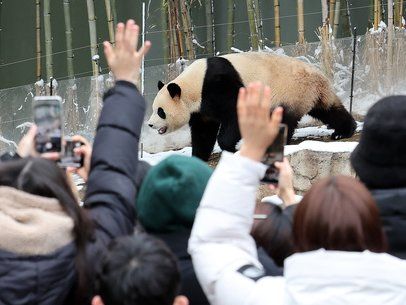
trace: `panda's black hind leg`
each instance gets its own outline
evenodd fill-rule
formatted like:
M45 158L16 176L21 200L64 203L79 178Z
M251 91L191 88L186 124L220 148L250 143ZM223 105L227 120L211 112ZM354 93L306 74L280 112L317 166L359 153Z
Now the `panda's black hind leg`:
M193 113L189 122L191 128L192 148L192 155L199 158L204 161L208 161L212 152L217 136L220 125L218 121L213 120L203 116L199 113Z
M284 110L283 112L283 116L282 123L286 124L288 126L287 139L287 144L289 144L290 143L295 130L298 124L298 121L302 118L296 114L295 113L294 111L289 108L285 106L282 106Z
M354 119L351 115L345 108L342 104L338 104L328 108L324 108L320 106L314 107L308 114L315 118L320 120L330 128L335 130L331 137L333 139L350 138L354 133L356 129L356 123Z
M236 118L226 124L221 124L220 129L218 136L218 143L221 149L224 150L231 152L235 152L236 150L236 145L241 138L241 135L239 129L238 122L237 118Z

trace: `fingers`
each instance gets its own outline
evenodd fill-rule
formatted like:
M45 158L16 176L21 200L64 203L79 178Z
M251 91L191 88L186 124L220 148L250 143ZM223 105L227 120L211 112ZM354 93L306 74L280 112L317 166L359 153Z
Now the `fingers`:
M84 137L80 135L74 135L73 137L72 135L72 140L75 141L81 142L86 145L90 145L89 141Z
M138 41L139 31L139 26L135 24L134 20L130 19L129 19L126 24L125 32L124 37L124 41L136 50L137 50Z
M58 152L49 152L41 154L41 156L42 158L54 161L56 161L60 159L60 153Z
M148 53L151 47L151 42L149 41L145 41L145 43L140 49L138 52L139 56L143 57L144 56Z
M272 113L271 119L270 122L270 127L275 129L275 131L278 131L279 129L279 125L282 121L283 112L283 108L281 107L277 107Z
M120 22L120 23L117 24L116 31L115 35L116 47L119 48L123 45L124 33L124 24Z
M108 42L106 40L103 44L104 48L104 52L108 65L110 66L112 62L112 60L114 56L113 48L111 44Z
M30 128L26 135L29 138L34 139L36 135L37 131L37 127L34 123Z

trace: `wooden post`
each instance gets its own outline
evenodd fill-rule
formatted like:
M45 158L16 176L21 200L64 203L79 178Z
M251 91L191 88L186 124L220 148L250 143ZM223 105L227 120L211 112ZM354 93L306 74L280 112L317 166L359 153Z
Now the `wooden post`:
M341 6L340 0L337 0L335 4L334 24L333 31L333 35L336 39L337 38L338 28L339 28L340 12L340 4Z
M64 14L65 24L65 28L67 55L67 71L69 79L74 77L74 69L73 62L74 54L73 56L72 37L72 31L70 13L70 0L63 0Z
M228 51L234 46L235 42L235 28L234 24L235 20L235 0L228 0L227 17L227 49Z
M327 0L321 0L322 12L322 22L323 26L327 24L328 24L328 15L329 17L328 5Z
M263 35L263 25L262 21L261 12L259 4L259 0L253 0L254 12L255 21L255 25L257 30L259 43L259 48L262 49L263 49L264 44Z
M281 36L280 17L280 7L279 0L274 0L274 19L275 41L275 45L276 47L280 47L281 45Z
M40 0L36 0L36 79L39 80L41 79L41 27Z
M305 43L305 39L304 20L304 0L297 0L298 21L298 40L299 44L303 44Z
M99 73L98 66L98 59L96 59L98 55L97 37L96 24L96 19L94 5L94 0L87 0L87 6L88 16L89 28L90 42L90 46L92 61L92 65L93 75L97 77Z
M205 0L205 11L206 19L207 37L206 39L207 43L207 55L215 55L215 43L214 20L214 16L213 1L211 0Z
M112 13L112 8L110 0L105 0L106 15L107 19L109 36L110 43L113 45L115 45L115 39L114 34L115 36L114 29L114 17Z
M50 4L50 0L44 0L44 5L43 9L44 15L44 21L45 43L45 48L46 70L46 79L51 79L49 78L53 76L53 61L52 52L53 54L52 47L52 40L51 19Z
M173 14L175 22L176 33L176 37L178 44L179 52L179 56L181 57L185 57L184 53L183 44L183 39L181 33L181 29L179 19L179 9L178 11L179 5L179 0L172 0L173 2ZM184 1L186 0L181 0Z
M193 35L191 21L190 15L189 4L186 0L181 0L180 2L181 8L182 22L182 26L185 38L186 52L188 60L189 59L194 59L195 57L195 51L193 41Z

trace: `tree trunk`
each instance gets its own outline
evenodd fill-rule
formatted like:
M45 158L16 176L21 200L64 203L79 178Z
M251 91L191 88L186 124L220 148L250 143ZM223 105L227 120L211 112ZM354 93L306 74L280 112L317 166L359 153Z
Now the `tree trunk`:
M52 53L53 55L52 46L52 40L51 19L50 4L50 0L44 0L44 5L43 9L44 15L44 21L45 43L45 47L46 69L46 75L48 81L53 75L53 60Z
M262 20L260 7L259 4L259 0L253 0L254 7L255 21L255 25L257 29L259 44L259 48L262 49L263 49L264 44L263 35L263 24Z
M110 0L105 0L106 15L107 19L109 36L110 43L113 45L115 45L115 39L114 34L115 36L114 29L114 17L112 13L112 8Z
M342 0L341 3L341 12L342 16L341 16L343 21L342 24L343 37L346 37L351 36L351 28L348 11L347 8L347 1L349 0Z
M189 59L193 59L196 57L195 52L193 41L193 34L191 22L190 11L190 3L187 3L186 0L181 0L180 3L181 7L182 21L182 26L184 34L185 40L187 58Z
M322 12L322 24L324 25L328 23L328 5L327 0L321 0Z
M90 41L90 45L92 64L93 75L97 77L99 73L98 66L98 59L96 58L98 55L97 35L96 26L96 19L94 7L94 0L87 0L87 7L88 15L89 29Z
M36 79L39 80L41 79L41 20L40 15L41 17L40 4L40 0L36 0Z
M275 41L275 45L276 47L280 47L281 45L281 40L280 21L280 7L279 0L274 0L274 19Z
M230 49L234 46L235 42L235 24L234 26L235 18L235 0L228 0L227 20L227 50L230 51Z
M116 0L111 0L111 6L112 16L114 28L115 30L118 21L117 17Z
M253 0L246 0L247 6L248 20L249 24L250 34L251 46L252 50L258 51L260 48L258 30L257 26L256 28L254 5Z
M74 58L72 44L72 31L70 13L70 0L63 0L64 13L65 25L66 43L67 53L67 71L69 79L74 77L74 73L73 58Z
M205 11L206 17L207 37L207 55L215 55L215 42L214 21L214 14L213 1L211 0L205 0Z
M178 43L179 53L179 57L185 57L183 46L183 41L181 32L181 28L179 20L179 9L178 11L179 5L179 0L172 0L173 2L173 15L175 19L175 20L176 38ZM186 0L182 0L180 1L184 1Z
M171 38L170 40L171 31L169 26L168 9L167 5L166 4L166 0L162 0L161 19L162 39L162 44L164 52L164 62L165 64L169 64L172 60L171 55Z
M335 16L335 6L336 0L330 0L329 17L329 24L332 26L334 24Z
M172 0L168 0L167 3L168 20L169 28L170 49L171 59L171 63L174 63L180 55L179 53L179 49L176 34L176 19L174 15L173 4Z
M337 38L338 28L339 28L340 12L340 0L337 0L335 4L334 24L333 31L333 35L336 39Z
M297 0L298 18L298 40L299 44L303 44L305 43L305 39L304 20L304 0Z
M379 28L378 27L380 20L380 2L379 0L375 0L374 3L374 29L375 31Z

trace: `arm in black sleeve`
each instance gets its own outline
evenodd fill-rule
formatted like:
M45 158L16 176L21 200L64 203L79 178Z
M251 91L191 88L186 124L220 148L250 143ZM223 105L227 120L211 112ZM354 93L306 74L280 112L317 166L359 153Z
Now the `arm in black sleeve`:
M96 226L96 238L105 243L118 236L129 234L133 231L135 216L134 204L136 195L137 186L138 145L146 107L144 99L133 84L123 81L118 81L114 87L105 94L104 101L104 106L101 112L93 147L91 166L85 202L85 206Z

